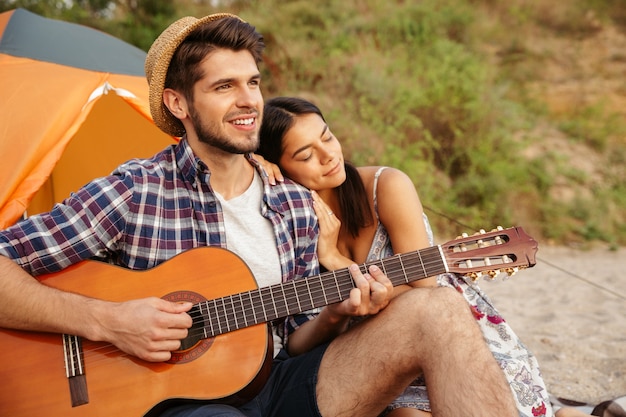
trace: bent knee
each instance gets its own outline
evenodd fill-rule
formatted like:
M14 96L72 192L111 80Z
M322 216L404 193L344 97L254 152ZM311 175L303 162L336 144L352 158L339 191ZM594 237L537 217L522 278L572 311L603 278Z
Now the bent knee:
M447 316L458 317L466 316L471 318L471 313L469 305L463 296L455 289L448 287L436 287L432 288L417 288L407 291L397 298L398 306L406 314L408 313L421 320L428 319L438 320L443 319Z

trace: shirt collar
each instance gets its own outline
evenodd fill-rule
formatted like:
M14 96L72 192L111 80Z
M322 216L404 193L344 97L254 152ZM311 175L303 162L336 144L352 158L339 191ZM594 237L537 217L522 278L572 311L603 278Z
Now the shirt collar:
M186 181L195 186L195 184L198 179L199 172L209 172L207 165L194 154L185 134L180 140L176 148L175 154L176 160L182 176L184 177Z
M194 186L198 180L200 172L206 172L210 175L209 167L195 155L185 135L181 139L178 144L175 152L177 164L183 177L188 182ZM247 154L246 157L259 173L264 185L264 202L271 210L280 213L281 211L281 202L277 195L277 191L272 188L276 186L269 185L268 175L256 160L252 159L251 154Z

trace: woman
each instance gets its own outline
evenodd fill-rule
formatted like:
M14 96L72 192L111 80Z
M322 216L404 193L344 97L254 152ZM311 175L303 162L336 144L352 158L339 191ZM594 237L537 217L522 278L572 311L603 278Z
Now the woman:
M412 181L399 170L382 167L354 167L344 161L341 145L327 125L321 112L313 103L297 98L280 97L268 100L265 106L258 153L265 161L266 171L280 180L282 173L312 190L320 228L318 254L321 265L328 270L344 268L354 262L361 263L428 247L433 243L429 225ZM508 351L494 352L506 369L512 386L528 386L527 382L515 385L515 378L537 378L539 392L516 392L519 407L528 407L528 415L551 415L550 406L534 357L526 350L503 320L493 320L498 314L481 292L452 274L445 274L437 278L432 277L411 283L412 286L443 285L454 287L466 297L477 317L485 322L480 326L487 339L509 347ZM430 416L430 406L424 381L418 379L386 409L386 415L392 417ZM406 285L394 289L398 294L411 288ZM586 415L573 413L559 415L572 417ZM534 398L535 407L530 408L529 396ZM503 332L508 339L505 343L501 340ZM486 321L485 316L491 317L493 323Z

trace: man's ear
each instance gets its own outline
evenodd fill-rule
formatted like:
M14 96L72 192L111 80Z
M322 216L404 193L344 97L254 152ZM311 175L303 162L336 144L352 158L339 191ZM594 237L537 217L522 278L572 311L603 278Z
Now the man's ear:
M172 89L166 88L163 92L163 103L175 117L182 120L188 115L187 111L186 102L184 98L179 93Z

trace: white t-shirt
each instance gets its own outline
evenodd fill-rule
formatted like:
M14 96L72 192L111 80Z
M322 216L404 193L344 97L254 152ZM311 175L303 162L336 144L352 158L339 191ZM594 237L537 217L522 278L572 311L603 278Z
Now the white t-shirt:
M261 215L261 207L263 196L263 182L255 169L253 180L249 188L242 194L226 201L219 193L215 193L222 207L223 214L227 248L242 258L253 274L259 287L263 287L280 283L282 274L277 247L276 237L271 221ZM274 330L274 357L282 347L282 341Z

